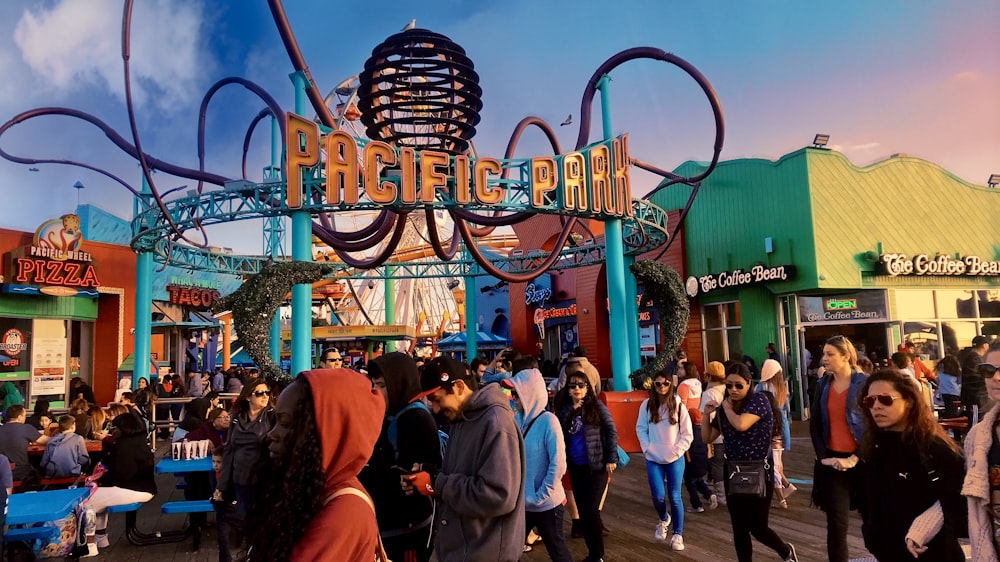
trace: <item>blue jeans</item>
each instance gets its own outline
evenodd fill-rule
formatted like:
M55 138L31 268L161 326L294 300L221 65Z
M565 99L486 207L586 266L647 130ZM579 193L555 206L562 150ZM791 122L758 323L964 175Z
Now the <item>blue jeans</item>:
M647 475L653 504L661 521L666 520L667 516L667 508L664 497L669 493L672 524L674 534L683 534L683 520L684 510L682 501L681 490L685 466L685 460L683 456L668 464L661 464L646 459Z

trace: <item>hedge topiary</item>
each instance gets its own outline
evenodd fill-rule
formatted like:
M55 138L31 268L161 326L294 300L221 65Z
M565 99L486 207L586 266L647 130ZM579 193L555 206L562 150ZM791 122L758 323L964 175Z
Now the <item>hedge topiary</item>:
M684 339L690 314L690 305L680 275L672 268L660 262L648 260L634 262L629 268L644 288L644 298L649 298L658 312L663 343L663 350L644 366L633 372L630 376L634 388L647 388L647 383L655 373L662 371L672 359L675 351Z

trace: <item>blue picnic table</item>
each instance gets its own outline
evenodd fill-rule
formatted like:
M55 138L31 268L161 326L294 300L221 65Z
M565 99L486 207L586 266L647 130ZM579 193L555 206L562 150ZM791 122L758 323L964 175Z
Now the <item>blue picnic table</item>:
M10 495L8 505L6 521L7 525L22 525L53 521L67 516L89 493L89 489L85 487L78 488L33 492L25 492Z
M176 473L199 472L208 472L212 470L212 460L210 456L205 458L182 460L176 460L169 458L162 458L155 466L156 473Z

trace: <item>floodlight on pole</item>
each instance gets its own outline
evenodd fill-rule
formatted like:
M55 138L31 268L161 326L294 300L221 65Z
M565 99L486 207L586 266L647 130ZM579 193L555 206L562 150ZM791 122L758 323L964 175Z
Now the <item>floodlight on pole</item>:
M987 182L989 187L996 188L1000 183L1000 174L991 174L989 177Z
M80 196L81 192L85 187L85 185L80 181L78 181L74 183L72 187L76 189L77 191L78 198L77 207L81 206L80 205Z
M813 141L814 148L821 148L825 147L828 143L831 135L825 134L816 134Z

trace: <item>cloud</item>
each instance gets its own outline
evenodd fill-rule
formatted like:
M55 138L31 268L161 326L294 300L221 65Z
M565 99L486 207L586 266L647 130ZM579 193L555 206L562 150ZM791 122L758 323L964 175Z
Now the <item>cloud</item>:
M878 142L871 142L855 145L849 146L848 150L860 151L873 149L878 147L882 144Z
M62 0L46 8L24 10L14 30L14 38L24 61L44 84L65 94L100 88L124 100L123 67L121 53L121 3L116 0L93 0L86 2ZM166 113L191 102L198 94L200 80L214 64L205 57L202 47L204 20L201 3L182 0L145 0L137 3L133 11L130 44L130 65L133 97L137 105L149 105Z
M970 70L954 73L951 77L951 81L956 82L963 83L967 83L976 82L980 80L981 76L978 71Z

